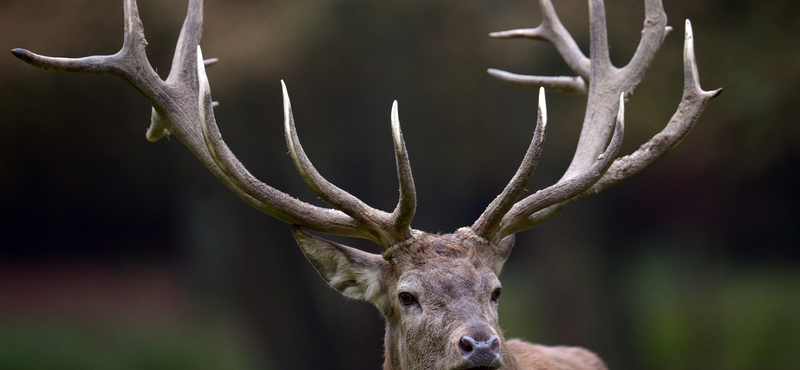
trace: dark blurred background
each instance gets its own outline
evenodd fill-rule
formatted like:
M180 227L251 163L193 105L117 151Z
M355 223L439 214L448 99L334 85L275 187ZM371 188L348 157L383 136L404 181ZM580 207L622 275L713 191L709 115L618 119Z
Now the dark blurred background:
M222 186L177 140L149 143L143 138L150 116L148 103L121 80L112 76L59 74L35 69L8 55L0 58L0 284L0 369L379 369L382 362L382 320L369 304L344 299L323 283L295 245L287 226L252 209ZM794 1L664 0L672 32L627 108L626 153L634 150L665 125L681 100L683 19L693 20L701 82L707 90L724 87L680 146L651 169L595 197L576 203L544 225L522 234L501 279L505 286L500 318L507 335L547 344L581 345L600 353L611 369L695 370L795 369L800 360L800 191L800 128L797 86L800 81L800 3ZM280 78L288 84L300 134L312 160L328 179L380 209L393 208L397 189L389 126L390 106L397 98L419 195L419 209L412 227L431 232L448 232L470 224L512 176L529 142L536 111L536 91L507 86L486 76L487 67L541 75L571 74L551 45L525 40L492 40L488 32L539 25L539 6L532 0L475 1L226 0L206 2L204 55L222 60L209 71L219 125L230 147L259 179L305 200L317 201L293 169L283 140ZM122 1L76 0L7 0L0 2L0 49L23 47L48 55L79 56L117 52L122 38ZM571 159L584 111L585 97L548 94L550 125L544 155L531 190L556 181ZM139 5L149 43L148 55L162 77L167 74L186 6L184 1L142 0ZM622 66L634 52L643 19L643 4L637 0L608 0L607 4L612 60ZM560 17L584 50L588 50L587 2L571 0L556 3ZM376 252L371 244L353 240L351 244Z

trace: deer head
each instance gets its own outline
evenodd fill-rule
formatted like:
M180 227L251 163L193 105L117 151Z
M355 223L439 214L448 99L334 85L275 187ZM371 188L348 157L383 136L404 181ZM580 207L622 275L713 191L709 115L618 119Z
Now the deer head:
M170 74L164 81L155 73L145 54L146 43L135 0L124 0L125 37L122 49L114 55L67 58L44 57L22 49L12 50L15 56L39 68L70 72L110 73L123 78L145 96L153 107L147 140L156 141L168 135L178 138L224 184L253 207L291 225L299 246L325 281L345 296L374 303L386 320L384 369L417 369L562 368L589 369L603 368L601 360L578 349L543 347L505 340L498 326L497 306L501 290L498 275L513 246L514 234L540 224L576 200L590 196L643 170L667 153L687 134L708 102L722 90L704 91L700 87L694 54L691 24L686 20L683 64L685 73L683 97L674 116L662 131L630 155L618 157L623 134L625 98L633 92L670 29L660 0L645 0L645 21L640 43L630 62L620 69L610 63L603 0L590 0L590 55L585 57L558 18L549 0L540 0L544 21L536 28L493 33L496 38L526 37L551 42L575 73L574 77L523 76L490 69L490 74L512 84L540 88L538 116L532 140L520 166L508 184L471 226L443 235L427 233L410 228L416 205L416 193L401 129L396 101L391 110L391 125L399 184L399 202L391 213L375 209L321 177L304 152L297 133L286 86L282 83L284 103L284 127L288 148L296 168L309 187L332 208L319 207L297 199L262 182L249 173L224 142L215 121L209 81L204 68L217 60L204 60L201 50L202 0L192 0L178 42ZM548 125L544 89L588 95L586 114L574 159L559 182L520 199L539 160ZM385 248L382 254L368 253L314 236L308 231L369 239Z

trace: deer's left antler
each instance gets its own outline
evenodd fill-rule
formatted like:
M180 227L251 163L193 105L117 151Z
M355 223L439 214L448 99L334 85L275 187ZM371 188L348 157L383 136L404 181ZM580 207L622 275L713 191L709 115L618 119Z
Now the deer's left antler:
M511 84L574 93L588 94L586 113L578 145L570 166L558 182L521 200L517 200L530 177L530 157L540 151L541 140L537 132L520 169L506 188L470 228L479 235L497 242L507 236L535 226L548 219L574 201L593 195L647 168L676 146L690 130L709 101L721 93L721 89L706 92L700 87L694 51L691 23L686 19L683 62L685 75L683 97L676 112L665 128L633 153L620 158L616 157L622 134L625 97L630 95L641 80L671 27L666 26L666 15L660 0L646 0L644 29L637 49L629 63L621 68L614 67L610 60L603 0L590 0L590 58L585 56L559 20L550 0L539 0L544 15L541 25L535 28L492 33L492 37L503 38L523 37L546 41L553 44L577 76L565 77L526 76L490 69L489 74ZM540 121L542 114L543 95L540 94Z

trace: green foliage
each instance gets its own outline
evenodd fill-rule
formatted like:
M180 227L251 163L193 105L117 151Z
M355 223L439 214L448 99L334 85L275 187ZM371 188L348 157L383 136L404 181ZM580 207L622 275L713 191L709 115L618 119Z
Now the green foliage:
M707 269L661 254L655 254L644 259L631 275L630 297L634 301L635 341L647 369L696 369L709 368L733 370L756 369L789 370L795 368L800 361L800 314L800 290L797 285L797 272L789 269L727 266L720 269Z
M101 326L90 323L68 323L55 320L46 320L37 322L3 322L0 326L0 369L7 370L119 370L148 369L157 370L180 369L228 369L237 370L254 369L253 360L242 351L243 347L232 334L209 323L193 323L161 325L148 324L137 328L113 329L106 325Z

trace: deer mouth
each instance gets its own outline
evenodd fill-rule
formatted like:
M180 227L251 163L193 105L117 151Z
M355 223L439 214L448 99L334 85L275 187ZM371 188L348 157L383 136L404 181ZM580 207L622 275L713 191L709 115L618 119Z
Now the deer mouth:
M487 366L467 367L457 367L451 370L498 370L496 369L503 367L501 366L503 365L498 362L492 364L492 366Z
M469 364L471 363L463 363L451 369L452 370L496 370L503 367L503 363L498 359L487 365L483 364L485 366L475 366L474 367L475 363Z

